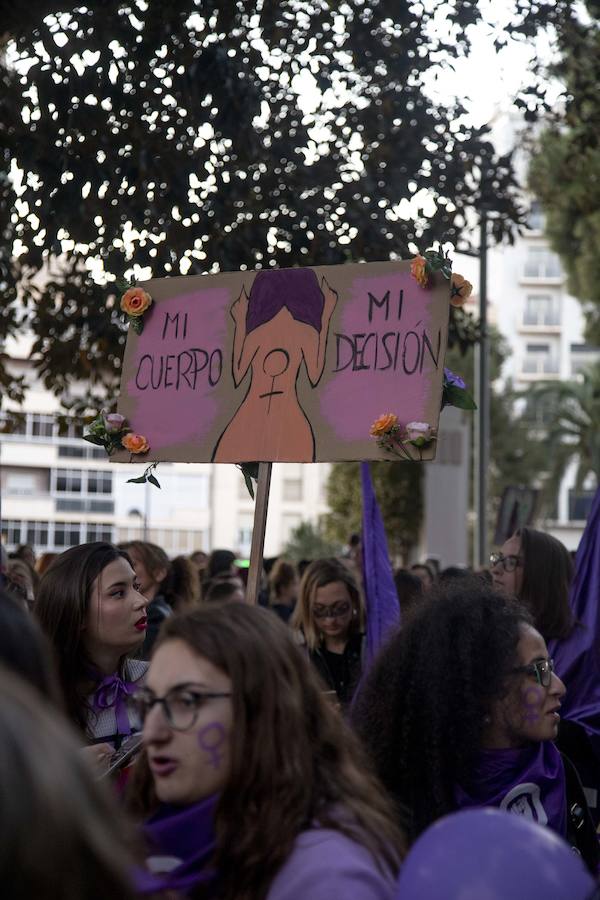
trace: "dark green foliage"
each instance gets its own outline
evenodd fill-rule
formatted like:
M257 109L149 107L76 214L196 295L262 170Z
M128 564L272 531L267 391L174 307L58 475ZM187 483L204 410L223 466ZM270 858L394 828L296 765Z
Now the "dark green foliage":
M405 257L440 240L454 242L464 231L468 211L485 201L495 239L506 237L519 218L510 158L497 159L484 131L459 122L461 106L438 106L422 92L430 68L468 51L467 28L482 19L476 0L409 5L395 0L306 2L302 0L137 2L33 3L15 3L2 13L4 41L14 41L0 71L0 276L3 298L0 320L0 340L26 323L35 331L33 360L47 386L57 393L66 407L82 408L69 388L76 379L88 384L90 408L97 408L105 392L115 395L125 331L116 303L120 292L115 279L234 270L246 267L322 264ZM328 102L309 116L300 108L293 78L308 69ZM413 219L400 218L397 204L424 189L431 191L437 205L429 218L418 208ZM515 26L527 34L555 4L538 2L533 20L529 3L519 0ZM452 311L450 339L465 348L475 336L473 321ZM19 218L13 216L17 189L5 176L13 165L26 173L19 195ZM108 284L94 284L85 262L91 257L102 260ZM0 387L19 392L0 364ZM14 239L21 241L19 259L10 261ZM445 14L444 27L433 30L433 17ZM46 265L48 279L31 280Z
M297 562L301 560L311 560L330 557L339 555L342 546L345 541L329 541L319 526L315 526L310 522L301 522L292 532L288 541L281 555L289 559Z
M538 142L529 173L530 188L540 198L546 217L546 232L568 275L570 292L584 302L587 315L587 337L592 343L600 344L600 98L598 92L600 77L600 3L587 1L586 6L591 21L581 22L574 16L568 18L558 31L558 46L560 57L552 72L564 85L564 102L557 105L548 125Z
M416 462L371 462L371 472L374 486L386 530L391 559L400 562L418 541L424 514L422 485L424 464ZM333 539L346 544L350 534L361 531L362 503L361 492L360 463L337 463L332 468L327 487L328 504L331 511L326 518L326 533Z

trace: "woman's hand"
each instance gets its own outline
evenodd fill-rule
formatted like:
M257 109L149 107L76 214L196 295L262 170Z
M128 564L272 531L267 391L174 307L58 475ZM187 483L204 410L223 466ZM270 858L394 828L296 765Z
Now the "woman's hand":
M245 325L248 308L248 297L245 291L245 287L243 287L239 297L232 305L230 313L237 327L238 326Z
M81 751L88 763L92 768L97 777L104 775L109 767L110 761L115 749L108 743L101 743L83 748Z

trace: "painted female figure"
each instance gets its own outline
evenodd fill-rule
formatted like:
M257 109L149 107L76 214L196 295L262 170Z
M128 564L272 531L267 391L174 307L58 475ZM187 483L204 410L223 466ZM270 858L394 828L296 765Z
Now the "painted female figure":
M312 462L315 458L315 442L312 427L298 400L297 383L302 363L313 388L317 385L323 373L329 324L337 301L337 294L323 278L320 288L314 271L307 269L290 269L257 273L248 298L244 288L230 310L235 324L232 363L234 386L239 386L250 370L250 382L242 403L217 442L213 456L216 462L270 460Z

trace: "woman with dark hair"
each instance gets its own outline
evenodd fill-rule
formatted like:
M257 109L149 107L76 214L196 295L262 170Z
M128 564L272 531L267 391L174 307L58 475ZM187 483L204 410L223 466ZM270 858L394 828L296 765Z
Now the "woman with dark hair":
M18 600L9 593L0 590L0 665L16 674L31 685L47 700L57 708L62 708L63 703L49 643L37 623Z
M268 576L269 591L268 598L268 607L286 623L290 620L297 600L298 588L298 577L295 565L280 557L274 564Z
M9 900L107 900L133 900L134 894L130 879L132 863L126 848L130 837L111 798L94 779L73 738L53 709L48 710L36 692L9 672L3 670L0 674L0 809L0 880L3 896Z
M420 577L412 571L402 568L398 568L394 574L394 582L398 596L401 613L401 621L404 626L410 618L411 618L419 607L424 598L424 587Z
M495 588L510 596L515 596L527 607L533 617L535 626L547 642L553 639L562 640L568 638L575 625L569 602L569 592L573 576L573 564L569 553L562 543L551 535L523 526L505 543L499 553L492 554L491 559L493 581Z
M35 610L36 615L52 645L58 665L60 685L65 698L68 717L84 735L90 747L88 754L101 768L133 729L127 712L126 701L128 695L140 685L148 664L128 657L142 645L146 629L147 600L142 594L128 555L109 543L95 542L75 546L58 556L41 579Z
M135 540L119 544L119 548L129 555L142 593L148 601L147 615L148 619L146 634L140 655L145 659L149 658L151 650L163 620L175 612L183 612L199 604L200 596L200 583L198 571L190 560L182 556L170 560L164 550L157 545L146 541Z
M239 461L241 452L243 461L268 460L313 462L315 457L315 444L311 425L299 403L297 392L297 380L303 363L310 384L315 387L323 373L329 324L337 301L337 294L323 278L320 286L313 270L301 268L259 272L255 277L248 298L244 288L230 310L235 324L232 360L233 383L237 389L250 371L250 379L240 406L217 442L213 455L214 462Z
M443 814L465 807L496 806L548 825L579 848L592 869L600 859L594 829L576 771L554 746L560 720L558 712L566 689L553 670L543 638L533 626L528 611L486 587L479 579L449 584L445 592L431 601L384 648L358 697L354 712L355 724L383 782L405 820L412 840Z
M300 595L291 620L291 625L300 632L308 650L309 658L329 691L334 691L343 708L349 704L360 678L362 667L364 613L362 599L356 582L348 567L335 558L315 560L307 567L300 585Z
M346 896L358 900L388 900L392 895L403 841L379 785L369 773L356 740L322 695L316 680L288 629L267 610L240 604L202 609L167 621L161 631L149 669L146 685L132 700L142 722L145 751L138 762L132 784L132 809L147 818L144 829L149 850L149 869L156 874L161 860L163 876L139 885L146 890L171 889L194 898L218 897L222 900L322 900Z

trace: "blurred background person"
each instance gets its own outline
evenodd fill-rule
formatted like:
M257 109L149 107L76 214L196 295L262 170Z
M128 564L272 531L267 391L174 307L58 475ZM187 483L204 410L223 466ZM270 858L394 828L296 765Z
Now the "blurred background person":
M285 622L289 621L295 607L298 595L299 583L296 567L290 562L280 557L275 562L268 575L269 592L268 597L268 606L274 612Z
M53 708L49 709L38 693L6 670L0 673L0 816L0 877L3 895L11 900L105 900L135 900L130 881L134 861L128 851L130 835L112 799L96 780L82 756L74 739Z
M200 579L197 569L190 560L182 555L170 560L162 548L150 542L136 540L119 544L120 549L128 553L133 565L140 587L141 592L149 602L148 609L148 624L141 654L143 658L148 659L162 621L174 612L181 612L198 605L200 598Z
M403 625L407 623L423 601L424 597L424 591L422 581L415 573L404 568L398 568L394 575L394 581L396 588L400 605L401 615L401 624Z
M348 567L335 558L314 560L306 569L300 585L299 599L290 621L293 627L300 632L308 651L309 658L328 690L334 691L343 708L349 705L361 676L364 641L364 608L356 580Z
M424 592L430 590L434 583L435 579L435 575L431 566L427 563L417 563L410 566L410 571L416 575L421 581Z

